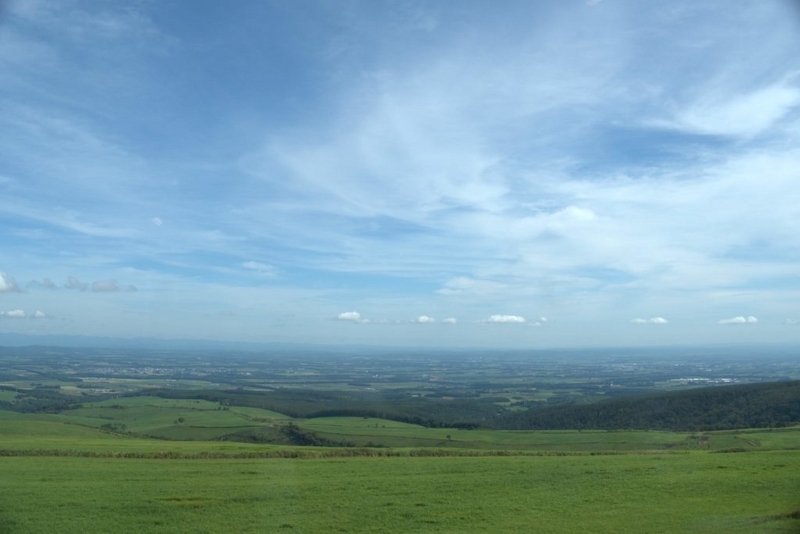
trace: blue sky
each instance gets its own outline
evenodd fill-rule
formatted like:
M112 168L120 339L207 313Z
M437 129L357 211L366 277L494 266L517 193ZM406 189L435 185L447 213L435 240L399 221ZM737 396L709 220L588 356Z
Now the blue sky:
M104 2L20 0L2 4L0 28L0 333L435 346L528 347L798 341L800 332L800 11L789 1L551 1L378 1Z

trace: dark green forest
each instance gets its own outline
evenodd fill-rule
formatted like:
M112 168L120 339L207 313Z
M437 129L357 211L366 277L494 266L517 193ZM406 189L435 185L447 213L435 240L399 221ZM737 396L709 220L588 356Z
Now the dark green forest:
M506 414L493 421L497 428L535 430L576 429L639 429L685 431L781 427L800 421L800 381L738 385L704 388L606 400L591 404L559 406Z

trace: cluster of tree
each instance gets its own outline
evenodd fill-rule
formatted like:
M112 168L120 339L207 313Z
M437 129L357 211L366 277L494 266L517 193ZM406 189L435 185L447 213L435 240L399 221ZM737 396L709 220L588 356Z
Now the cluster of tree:
M563 429L644 429L684 431L779 427L800 422L800 381L710 387L683 391L611 399L591 404L549 407L505 414L493 421L494 428L536 430Z
M28 391L16 389L18 394L13 401L0 401L0 409L25 413L57 413L68 409L72 406L76 406L74 397L63 395L57 388L47 387L38 387Z
M233 432L216 439L223 441L228 441L252 443L263 443L283 445L317 446L328 447L352 447L356 445L351 442L335 440L323 437L313 431L302 429L292 422L274 426L266 426L256 429L249 429Z
M107 423L100 426L99 428L102 430L113 433L125 433L127 429L127 425L120 423Z
M324 438L312 431L302 429L290 422L280 427L281 432L287 437L292 444L306 446L321 446L344 447L353 447L355 444L348 442L332 440Z

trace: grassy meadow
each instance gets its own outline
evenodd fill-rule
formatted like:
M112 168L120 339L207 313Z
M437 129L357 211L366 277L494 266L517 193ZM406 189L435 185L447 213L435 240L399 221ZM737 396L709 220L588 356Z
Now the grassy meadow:
M359 444L359 448L305 447L229 441L214 439L241 428L281 427L290 420L284 415L254 408L224 407L207 401L134 397L85 404L80 408L56 414L0 413L0 533L89 532L744 532L800 532L800 427L693 433L630 431L503 431L430 428L376 418L338 417L294 420L293 424L308 432ZM381 444L376 448L362 448L368 442Z
M772 452L736 454L691 453L687 454L471 457L421 457L235 460L127 459L64 457L0 457L0 523L4 532L294 532L796 532L800 524L796 512L800 503L800 451Z

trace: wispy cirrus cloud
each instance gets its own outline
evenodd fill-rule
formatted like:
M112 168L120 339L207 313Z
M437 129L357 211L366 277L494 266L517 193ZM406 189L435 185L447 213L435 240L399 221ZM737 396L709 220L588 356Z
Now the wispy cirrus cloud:
M796 186L800 135L800 36L787 7L777 2L644 4L630 1L539 4L512 0L499 12L487 5L453 6L446 3L341 10L319 2L313 6L325 15L311 21L302 7L246 6L229 13L236 33L221 25L214 54L199 55L208 38L193 25L171 24L188 6L162 12L149 3L89 9L80 1L67 3L19 2L11 4L0 42L3 100L0 105L0 212L7 232L2 251L15 275L38 278L22 292L14 280L0 276L0 291L11 307L48 307L76 295L44 290L71 275L61 287L86 292L84 301L102 301L106 320L126 329L129 309L97 294L129 291L125 304L149 302L154 315L188 335L240 338L234 326L191 321L194 311L219 318L218 310L246 308L264 324L283 322L284 308L312 318L279 332L303 340L312 329L321 340L329 330L350 340L382 340L379 328L339 329L329 320L407 326L425 316L458 328L415 328L414 335L436 337L477 322L545 324L539 314L568 319L575 329L625 341L621 323L667 324L640 314L643 309L686 318L666 329L680 337L685 325L708 324L698 341L723 338L711 319L722 309L758 309L779 317L792 313L786 296L798 286L800 191ZM267 13L298 31L264 36L237 22ZM192 10L193 20L215 25L221 8L210 4ZM541 333L569 343L559 320ZM635 336L656 338L663 329L637 328ZM279 83L269 77L277 65L289 65ZM479 335L505 342L495 329L479 328ZM91 330L96 322L75 313L74 321ZM370 309L371 320L340 309ZM40 265L59 266L45 280ZM511 315L486 316L493 310L515 310ZM190 313L170 308L180 301Z
M747 93L735 93L720 100L718 94L713 101L708 95L705 101L695 102L679 112L673 121L655 121L654 125L707 135L754 136L766 130L784 117L800 104L800 89L793 84L782 81Z
M241 264L244 268L257 273L260 275L268 277L272 277L276 276L277 272L274 266L267 264L259 262L253 261L246 261Z

